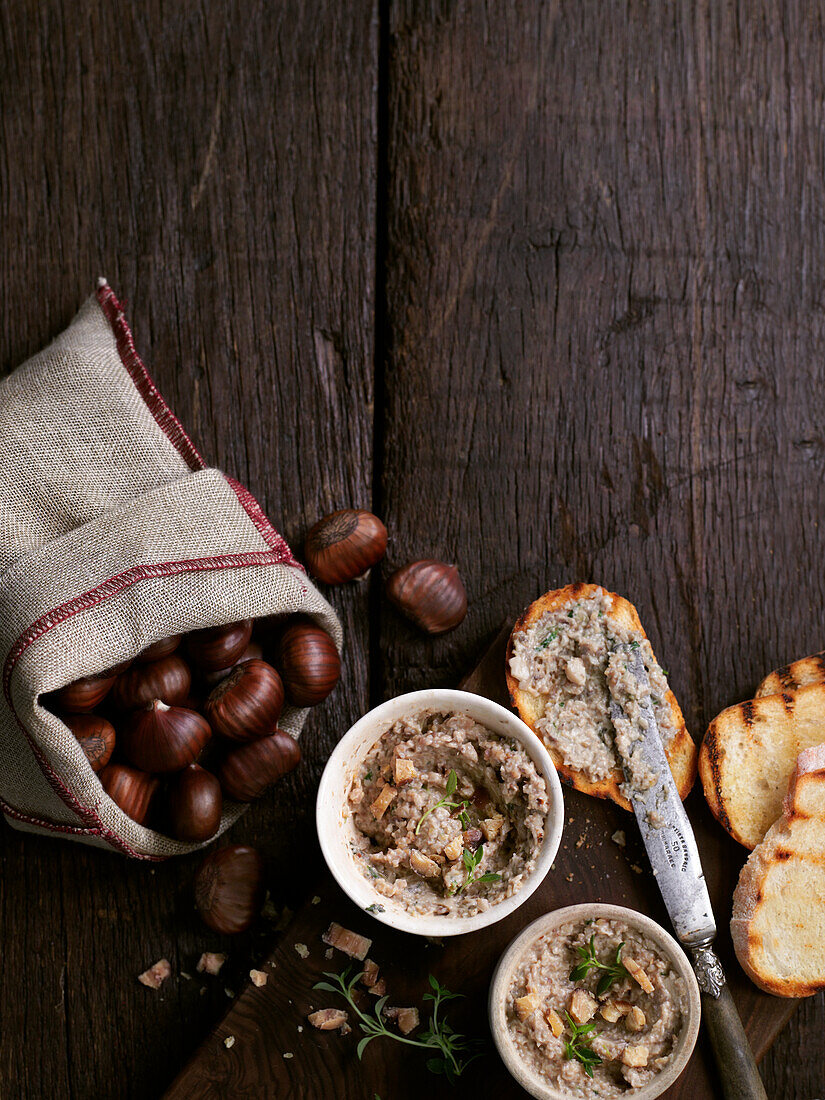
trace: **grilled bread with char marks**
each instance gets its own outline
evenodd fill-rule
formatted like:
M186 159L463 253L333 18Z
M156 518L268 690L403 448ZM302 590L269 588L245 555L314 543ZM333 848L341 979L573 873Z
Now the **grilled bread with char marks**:
M783 798L800 752L825 741L825 684L813 683L789 692L764 696L727 708L711 722L699 753L699 772L707 801L713 813L732 837L749 849L754 848L781 814Z
M758 686L755 694L755 698L794 691L803 686L814 683L825 683L825 650L792 662L769 673Z
M825 743L803 750L792 773L782 815L769 829L744 866L734 894L731 930L737 957L750 978L764 991L782 997L807 997L825 989Z

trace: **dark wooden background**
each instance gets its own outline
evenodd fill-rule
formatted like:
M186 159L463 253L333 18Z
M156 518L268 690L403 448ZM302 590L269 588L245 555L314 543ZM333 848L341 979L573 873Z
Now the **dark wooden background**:
M392 533L385 571L417 555L457 561L467 584L471 612L455 634L424 641L381 600L381 576L330 593L348 631L344 682L306 727L304 764L270 801L253 809L232 833L263 848L275 905L298 905L319 869L312 820L314 790L329 747L367 706L403 689L456 682L498 630L540 591L576 579L601 581L635 601L697 737L718 709L747 695L770 667L822 647L823 357L825 350L825 5L802 0L436 2L112 3L9 0L0 10L0 367L9 371L64 327L102 272L128 303L138 345L154 377L208 459L246 483L293 545L319 514L348 504L374 508ZM135 983L135 974L162 955L187 971L204 948L227 946L200 927L190 906L194 858L151 868L115 856L0 829L0 1097L141 1098L159 1095L219 1016L278 933L268 924L231 945L225 982L171 981L159 996ZM825 1095L823 998L806 1001L762 1067L770 1097L797 1100Z

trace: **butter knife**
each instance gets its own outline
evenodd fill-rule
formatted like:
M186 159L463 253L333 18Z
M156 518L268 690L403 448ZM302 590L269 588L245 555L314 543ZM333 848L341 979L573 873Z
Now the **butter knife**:
M713 947L717 930L695 838L667 760L651 703L649 678L638 643L620 643L613 652L626 662L626 670L636 683L638 713L611 693L611 716L625 752L621 754L626 782L625 793L631 802L657 883L679 941L690 953L701 993L703 1019L711 1042L726 1100L768 1100L745 1032L726 982L724 971Z

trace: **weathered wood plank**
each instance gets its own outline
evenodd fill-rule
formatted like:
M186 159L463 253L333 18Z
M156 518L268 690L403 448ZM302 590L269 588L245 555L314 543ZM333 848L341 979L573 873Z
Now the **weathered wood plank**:
M822 501L822 434L815 402L825 348L817 260L825 247L823 221L812 214L824 204L822 102L817 90L825 48L822 10L803 3L665 5L395 3L390 11L387 414L383 462L388 524L395 534L391 564L433 553L458 562L470 594L470 615L456 634L433 642L421 639L391 612L383 620L385 692L447 682L480 640L544 589L576 579L600 581L632 598L667 665L695 736L721 707L748 694L763 672L788 657L820 648L823 587L818 530ZM819 1095L824 1084L819 1001L809 1002L764 1068L771 1096ZM732 882L742 854L729 845L726 872ZM792 1050L810 1050L802 1066Z
M0 366L7 371L59 332L103 272L126 299L137 342L156 381L208 459L246 483L294 546L317 515L344 504L370 505L372 481L372 306L374 294L377 34L376 5L332 3L165 5L152 1L137 5L7 3L0 14ZM152 869L62 843L26 837L1 829L0 923L4 943L0 983L0 1095L4 1097L145 1097L158 1094L228 1005L224 987L236 990L273 938L265 930L231 943L207 934L190 909L195 858ZM333 594L347 633L347 664L340 689L306 727L304 763L274 797L250 812L232 836L258 844L266 856L273 899L296 904L317 866L311 838L314 788L328 748L368 703L364 590L356 586ZM225 981L174 980L158 995L137 984L134 976L162 955L188 972L204 947L230 949Z

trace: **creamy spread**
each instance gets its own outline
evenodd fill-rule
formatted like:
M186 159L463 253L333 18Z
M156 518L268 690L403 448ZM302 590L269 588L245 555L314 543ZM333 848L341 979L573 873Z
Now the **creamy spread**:
M507 995L505 1009L508 1033L522 1062L545 1083L572 1098L620 1097L644 1086L672 1062L687 1015L687 992L684 981L654 942L637 929L620 921L603 919L567 924L538 938L517 968ZM587 954L613 970L592 967L580 973Z
M669 686L646 638L640 632L628 629L611 619L612 595L600 589L592 598L574 599L557 610L545 612L535 623L514 635L510 669L521 690L535 697L541 709L534 726L547 745L561 755L564 763L592 782L606 779L620 764L626 764L628 784L637 790L647 790L658 777L650 772L633 746L646 732L640 711L641 695L639 685L627 666L626 652L616 650L621 644L639 649L650 680L650 702L665 748L676 732L667 698ZM611 715L611 697L619 702L625 713L615 721Z
M545 831L549 802L545 781L526 751L517 740L499 736L464 714L427 711L395 722L380 738L356 771L348 796L352 831L350 844L355 860L376 891L414 914L464 917L475 915L515 894L534 869Z

